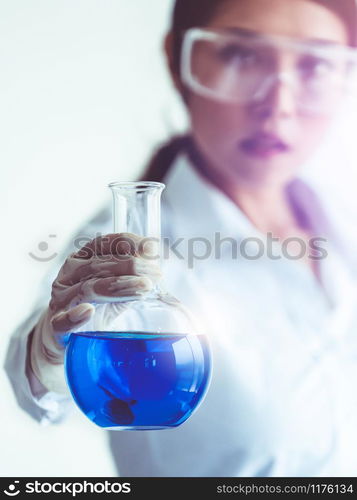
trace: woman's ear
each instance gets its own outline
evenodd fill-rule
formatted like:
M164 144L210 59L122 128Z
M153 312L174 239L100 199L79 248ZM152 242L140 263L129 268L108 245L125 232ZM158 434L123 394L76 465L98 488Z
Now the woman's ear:
M164 50L166 57L167 65L169 69L172 81L175 87L182 96L184 95L184 87L182 84L180 76L174 63L173 35L171 31L167 33L167 34L164 40Z

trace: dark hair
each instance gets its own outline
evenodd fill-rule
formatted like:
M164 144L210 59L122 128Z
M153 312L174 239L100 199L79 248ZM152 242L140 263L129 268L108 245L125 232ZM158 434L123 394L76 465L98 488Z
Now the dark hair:
M210 22L216 11L225 0L176 0L174 6L171 25L171 31L173 39L173 70L179 73L183 35L190 28L197 26L203 26ZM190 135L174 137L166 143L155 153L140 180L147 180L158 181L162 180L168 171L171 165L180 152L184 152L188 154L195 163L203 161ZM350 46L357 47L357 11L356 0L310 0L321 4L332 10L342 18L346 24L348 28L350 36Z

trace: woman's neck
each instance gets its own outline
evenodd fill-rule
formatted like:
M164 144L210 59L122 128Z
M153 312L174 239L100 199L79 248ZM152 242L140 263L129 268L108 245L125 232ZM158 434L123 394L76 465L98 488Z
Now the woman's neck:
M275 236L280 237L291 235L292 231L297 229L298 224L293 210L286 194L286 188L284 184L278 185L258 187L236 186L232 188L232 186L220 187L243 212L254 225L259 230L264 233L271 233Z
M264 186L260 189L236 186L232 190L231 186L221 184L220 188L242 211L259 231L263 234L271 234L273 238L278 238L281 244L289 239L289 250L292 255L300 255L302 247L308 249L301 257L301 261L307 265L321 284L321 278L319 265L316 261L310 258L310 242L312 235L310 230L302 227L297 218L293 207L288 197L285 185Z

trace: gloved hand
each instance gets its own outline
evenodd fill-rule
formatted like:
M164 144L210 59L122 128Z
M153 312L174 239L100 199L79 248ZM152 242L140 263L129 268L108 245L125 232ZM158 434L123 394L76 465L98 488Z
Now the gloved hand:
M143 239L131 233L116 233L96 238L88 243L77 252L70 255L65 261L52 285L52 292L50 302L33 331L32 340L30 348L30 365L34 374L44 387L51 391L62 393L69 393L65 382L63 369L64 347L60 340L63 335L70 332L89 321L93 314L95 309L91 302L98 303L116 302L121 297L131 295L139 295L150 291L162 274L155 258L156 246L147 240L143 246Z

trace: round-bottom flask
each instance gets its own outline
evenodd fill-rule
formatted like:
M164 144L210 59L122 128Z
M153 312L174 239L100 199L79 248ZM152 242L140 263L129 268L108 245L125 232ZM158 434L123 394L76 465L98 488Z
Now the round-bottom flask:
M114 298L103 304L95 304L95 314L84 326L69 333L67 337L65 357L65 369L66 379L72 395L77 405L88 418L101 427L113 430L137 430L162 429L178 426L190 417L202 400L208 388L211 370L211 358L207 338L200 332L192 315L185 306L163 289L159 281L149 292L138 295ZM141 250L145 259L145 244L151 245L150 258L159 258L160 235L160 198L164 185L156 182L124 182L110 184L114 202L114 233L134 234L141 237ZM157 255L151 251L156 243ZM134 244L128 235L128 246Z

